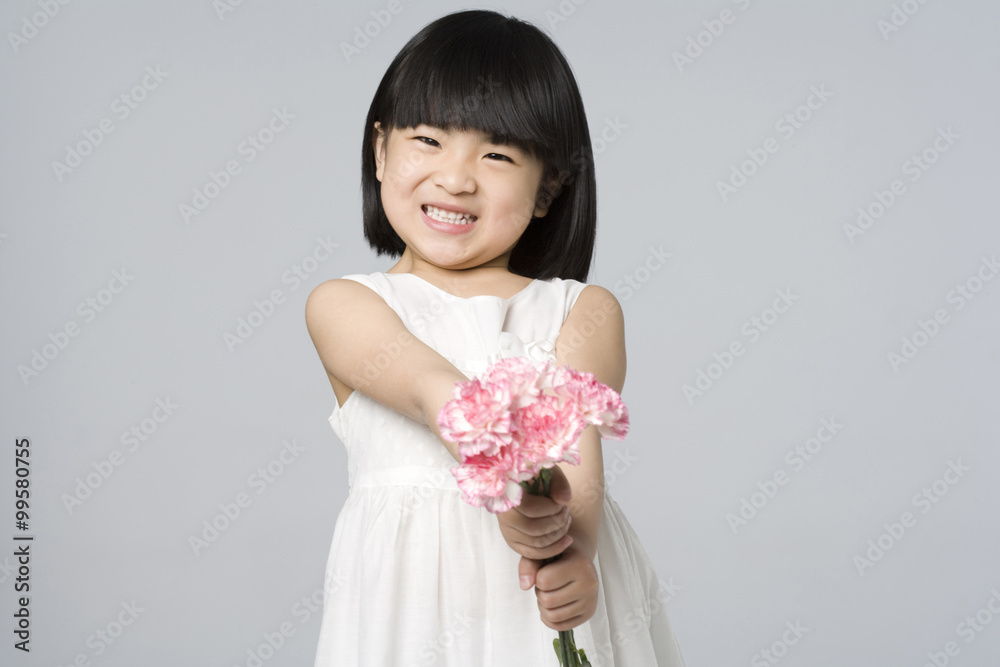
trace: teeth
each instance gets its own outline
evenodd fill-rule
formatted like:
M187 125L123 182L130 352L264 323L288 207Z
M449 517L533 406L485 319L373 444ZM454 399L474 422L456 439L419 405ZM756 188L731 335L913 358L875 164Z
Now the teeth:
M439 221L454 224L468 224L476 220L476 216L468 214L460 214L450 211L443 210L429 205L425 205L424 209L428 216Z

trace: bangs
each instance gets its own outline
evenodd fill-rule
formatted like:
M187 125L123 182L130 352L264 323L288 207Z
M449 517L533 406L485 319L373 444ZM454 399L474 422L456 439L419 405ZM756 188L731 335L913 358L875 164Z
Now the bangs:
M469 31L458 25L454 31L438 31L450 35L442 39L425 39L402 60L390 91L384 122L388 128L408 128L423 124L451 131L475 131L483 134L491 143L514 146L550 164L556 151L555 140L558 135L551 126L552 118L571 116L569 108L560 109L551 87L545 80L553 74L532 67L531 63L545 62L552 57L547 53L537 53L546 45L533 42L501 25L492 30Z

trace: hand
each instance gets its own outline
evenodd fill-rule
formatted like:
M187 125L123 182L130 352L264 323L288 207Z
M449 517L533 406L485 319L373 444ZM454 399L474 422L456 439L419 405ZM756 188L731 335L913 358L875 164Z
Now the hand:
M597 610L599 583L597 571L593 561L579 547L569 546L556 561L543 565L541 561L522 558L519 567L519 577L530 576L536 580L535 590L542 621L547 626L556 631L570 630L589 620Z
M525 492L520 505L497 515L502 535L510 548L523 557L538 560L553 557L563 552L572 542L572 537L567 534L572 518L569 513L569 505L571 498L571 491L568 479L558 466L553 466L550 482L550 493L553 497L536 496ZM534 582L532 578L531 583L523 588L529 588Z

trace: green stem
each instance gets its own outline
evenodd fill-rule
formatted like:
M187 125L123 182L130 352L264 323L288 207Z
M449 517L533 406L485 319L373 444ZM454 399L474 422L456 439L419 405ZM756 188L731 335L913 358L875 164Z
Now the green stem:
M559 631L559 636L562 652L559 657L561 665L565 665L567 667L577 667L578 663L574 658L572 651L573 647L573 641L570 633L565 631Z

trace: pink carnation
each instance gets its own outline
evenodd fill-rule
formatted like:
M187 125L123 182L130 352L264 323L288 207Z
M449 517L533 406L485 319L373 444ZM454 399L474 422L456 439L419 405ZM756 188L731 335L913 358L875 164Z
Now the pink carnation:
M484 507L492 513L504 512L520 504L523 488L516 478L515 459L510 450L503 450L495 456L476 455L464 458L461 465L452 470L465 501L476 507Z
M516 410L536 399L542 392L543 387L539 386L539 371L528 357L512 357L502 359L491 366L479 379L483 383L495 386L502 386L511 398L510 406L512 410Z
M500 447L511 442L511 396L505 384L483 384L478 378L469 381L456 383L453 393L454 399L445 404L437 418L438 425L443 437L458 444L463 456L473 456L478 454L495 455Z
M557 374L555 378L557 393L574 401L580 408L581 418L589 425L596 425L602 437L618 440L623 440L628 431L629 422L628 412L618 393L606 385L597 381L592 373L581 373L564 366Z
M581 423L579 410L576 404L553 395L546 395L519 411L516 416L518 437L521 443L522 464L521 471L527 475L520 481L527 481L536 476L541 469L563 461L578 465L580 461L577 443L585 426Z
M443 438L457 444L463 462L452 470L465 500L476 507L484 507L492 513L504 512L520 504L523 491L522 482L532 481L543 470L564 461L578 466L581 461L578 442L587 425L596 425L602 436L621 440L628 431L628 413L617 392L596 380L592 373L581 373L566 366L558 367L547 361L536 367L527 357L505 358L492 366L479 378L457 383L451 400L440 411L437 420Z

